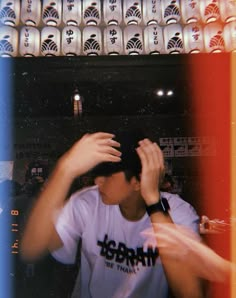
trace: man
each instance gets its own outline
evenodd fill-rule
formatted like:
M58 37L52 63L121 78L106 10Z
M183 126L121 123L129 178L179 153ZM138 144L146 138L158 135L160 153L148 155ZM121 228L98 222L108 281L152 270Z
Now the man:
M176 195L165 193L160 193L158 186L164 174L164 164L163 155L157 144L134 133L130 134L123 133L115 135L108 133L99 132L92 134L86 134L78 141L59 160L32 212L22 240L21 249L23 257L30 259L35 259L49 250L56 259L64 263L75 263L78 244L81 239L81 264L77 297L85 298L90 297L107 298L116 297L123 298L128 297L139 298L168 297L169 289L175 297L198 298L203 297L198 277L190 272L187 263L174 258L169 259L164 252L164 248L158 249L158 240L141 234L152 226L158 234L158 224L169 223L176 223L197 231L199 218L193 208ZM97 177L96 181L97 185L83 190L74 194L65 205L64 201L71 185L75 178L84 174L92 169Z

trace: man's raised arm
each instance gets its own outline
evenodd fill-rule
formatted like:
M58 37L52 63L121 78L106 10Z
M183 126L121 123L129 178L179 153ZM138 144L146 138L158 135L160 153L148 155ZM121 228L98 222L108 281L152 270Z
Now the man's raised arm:
M30 214L21 242L20 248L22 257L27 260L35 260L50 250L52 251L62 246L63 244L54 227L54 220L57 213L63 206L67 194L73 181L77 177L82 175L101 162L120 162L120 153L116 148L120 148L120 144L112 139L115 135L108 133L98 132L93 134L86 134L78 141L60 158L47 182Z
M176 244L167 246L167 242L165 237L159 228L166 225L175 227L175 225L167 210L159 212L156 208L154 212L150 212L150 219L153 225L153 233L157 240L157 244L160 256L169 286L175 298L203 298L204 296L202 289L201 282L198 276L195 275L188 265L187 260L179 259L177 254L170 254L169 252L174 251ZM145 201L147 208L151 211L161 200L157 182L160 181L164 175L164 161L163 154L158 145L147 139L145 139L139 142L139 147L137 148L137 152L141 160L142 165L141 180L141 194Z

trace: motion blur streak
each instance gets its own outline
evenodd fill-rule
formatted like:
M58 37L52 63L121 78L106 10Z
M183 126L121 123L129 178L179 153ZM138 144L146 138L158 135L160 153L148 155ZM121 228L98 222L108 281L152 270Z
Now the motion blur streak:
M9 73L10 73L9 64L9 58L0 58L0 161L7 161L12 159L11 153L8 148L12 148L12 125L13 121L12 112L12 90L10 78ZM12 285L12 265L11 261L12 257L11 252L11 233L10 235L11 227L11 216L8 211L4 212L4 210L0 215L0 282L0 297L11 298L13 294ZM9 198L10 194L8 189L3 189L1 192L1 197Z
M231 272L235 274L236 269L236 265L223 258L203 243L198 235L186 228L175 224L157 224L154 228L155 232L150 229L143 232L142 235L152 236L156 237L158 249L161 257L168 261L172 260L181 262L189 267L190 273L209 281L216 282L226 282L229 280Z
M234 52L231 57L231 113L231 218L236 218L236 186L235 182L236 176L236 83L235 85L236 79L236 55ZM231 231L231 258L234 263L236 263L236 224L233 224ZM236 272L232 272L231 281L231 298L236 297Z
M198 211L200 215L205 214L210 218L219 218L228 222L231 217L231 173L232 164L231 153L231 113L232 109L231 104L231 54L224 53L214 54L189 56L189 67L188 71L192 90L191 99L193 103L193 108L196 115L194 122L195 135L204 136L212 136L215 140L215 153L210 156L201 156L198 166L200 174L199 177L199 193L201 205ZM209 247L226 260L231 260L231 249L232 241L230 229L218 235L206 235L204 239ZM210 298L234 298L235 296L231 297L231 284L229 279L227 283L210 283Z

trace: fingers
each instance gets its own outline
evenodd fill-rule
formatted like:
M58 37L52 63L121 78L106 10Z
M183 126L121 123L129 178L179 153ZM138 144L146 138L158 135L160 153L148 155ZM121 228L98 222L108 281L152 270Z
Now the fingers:
M112 139L116 136L114 134L102 132L95 132L97 133L88 134L90 133L85 134L81 139L90 139L94 141L99 144L103 144L112 146L116 147L120 147L120 144L116 141Z
M116 141L113 139L115 136L114 134L101 132L98 132L91 135L96 141L98 141L99 144L107 145L115 147L120 147L120 143Z
M137 152L141 160L142 166L145 167L158 169L162 171L164 171L164 159L163 154L161 150L157 144L152 142L148 139L145 139L139 142L139 147L137 148Z
M111 139L115 137L115 135L110 133L102 132L97 132L89 135L93 137L93 138L98 140L98 139L102 140L100 139Z
M121 157L121 152L115 148L120 148L120 143L111 138L113 138L116 137L112 134L106 133L95 133L94 136L93 136L97 143L98 147L98 152L102 153L103 155L104 161L115 161L113 162L119 161L121 160L120 155Z
M94 146L96 151L101 154L104 154L104 156L114 155L115 157L119 157L121 156L121 152L115 148L120 148L120 143L114 140L115 135L110 133L100 132L96 132L98 133L88 134L84 135L82 139L83 140ZM115 158L115 160L121 160L116 158ZM110 161L110 160L111 159L107 160Z
M108 154L103 154L102 158L101 159L102 162L119 162L121 161L121 157L116 155Z
M112 150L112 151L116 150L114 151L118 151L118 150L114 148L120 148L120 143L117 142L117 141L110 139L102 139L104 140L99 140L98 143L99 146L101 146L101 148L108 148L106 149L111 148L115 150Z
M112 147L107 146L107 147L102 150L102 151L111 155L118 156L116 157L121 157L121 155L122 155L120 151Z
M142 166L144 170L146 166L147 168L148 166L153 163L151 162L150 162L153 158L150 153L151 153L151 145L147 139L145 139L139 142L139 147L137 148L137 152L141 160Z

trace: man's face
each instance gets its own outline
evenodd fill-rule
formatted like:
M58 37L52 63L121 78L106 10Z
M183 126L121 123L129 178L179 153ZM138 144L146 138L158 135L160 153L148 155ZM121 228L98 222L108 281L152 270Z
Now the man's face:
M117 172L119 173L115 173L108 176L100 176L95 179L95 184L98 185L99 191L101 195L102 199L105 204L112 205L119 204L132 197L135 191L135 181L138 181L134 178L132 178L130 182L126 180L124 172Z

